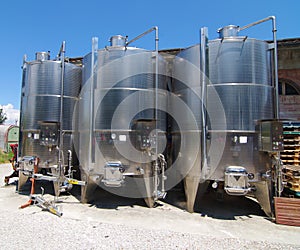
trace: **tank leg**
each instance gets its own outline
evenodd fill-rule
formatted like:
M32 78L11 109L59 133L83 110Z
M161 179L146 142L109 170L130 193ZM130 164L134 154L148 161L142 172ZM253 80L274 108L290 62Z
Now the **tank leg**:
M148 177L144 177L145 188L146 196L144 199L146 204L149 208L153 208L155 203L153 195L153 190L154 192L153 187L152 178Z
M60 194L60 182L58 181L53 181L53 183L54 195L58 197ZM59 174L58 170L56 169L58 168L51 168L50 170L53 176L58 176Z
M154 186L152 172L152 166L150 165L148 165L144 167L145 172L142 179L142 185L139 187L142 194L144 198L144 200L146 204L149 208L153 208L155 203L154 196Z
M54 195L58 197L60 194L60 186L59 182L55 181L53 182L54 194Z
M263 181L255 183L256 190L255 192L255 196L264 212L265 212L267 216L272 217L274 216L274 212L273 208L271 192L270 181Z
M83 186L81 186L81 203L86 203L90 202L94 195L94 193L97 187L97 185L85 172L81 173L81 179L83 182L84 180L86 184Z
M199 184L199 178L192 176L187 175L184 179L184 186L186 198L187 205L186 203L186 208L188 212L193 213L194 211L194 206L198 188Z
M148 198L144 198L144 200L146 204L149 208L153 208L155 203L154 198L152 197L146 197Z
M19 171L19 175L18 186L18 192L21 192L23 188L23 187L27 181L28 180L28 176L24 175L21 171Z

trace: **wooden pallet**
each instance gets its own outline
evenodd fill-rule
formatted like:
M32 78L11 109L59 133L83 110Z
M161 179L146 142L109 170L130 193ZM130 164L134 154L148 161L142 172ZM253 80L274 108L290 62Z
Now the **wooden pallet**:
M300 168L299 166L291 165L286 165L283 170L285 173L289 173L293 175L297 175L296 176L300 175Z
M299 178L296 182L294 179L286 178L286 176L284 176L283 180L285 183L285 187L295 192L300 192L300 182Z
M284 197L295 198L300 198L300 192L297 192L287 188L288 187L284 187L284 189L283 193Z
M290 155L286 154L281 154L281 158L285 159L284 158L296 160L299 160L300 159L298 154L291 155L290 153Z
M300 183L298 183L287 181L287 184L286 185L289 190L296 192L300 192Z
M285 163L295 163L292 165L299 166L300 160L298 159L282 159L282 162Z
M282 152L287 153L298 153L299 154L300 153L300 149L284 149L284 151Z
M300 176L295 174L293 174L289 172L283 172L283 177L284 177L286 181L292 181L290 182L300 183Z
M300 136L290 135L284 135L284 139L283 137L284 142L288 142L297 141L299 142L300 140Z
M299 193L300 191L300 166L292 165L288 165L284 167L282 171L283 173L283 180L286 184L285 185L286 190L289 190L295 193Z
M286 153L291 154L299 153L300 151L300 146L290 145L284 145L284 149L283 154L288 154Z
M276 223L279 224L294 226L300 226L300 199L292 198L280 197L276 197L274 198L275 206L275 213Z
M289 151L291 150L298 151L300 150L300 145L298 144L293 143L287 144L285 142L284 147L284 151L286 150L290 150Z
M300 166L294 165L285 165L283 169L283 173L289 176L297 178L300 177Z
M281 154L281 158L283 165L283 181L285 182L284 189L284 194L286 190L288 194L293 193L298 195L300 191L300 122L289 121L291 122L283 122L283 132L284 150Z

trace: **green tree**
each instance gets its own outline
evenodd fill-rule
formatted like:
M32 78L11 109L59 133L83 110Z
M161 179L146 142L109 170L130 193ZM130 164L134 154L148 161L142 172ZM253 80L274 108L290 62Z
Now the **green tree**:
M2 108L0 108L0 124L3 124L4 122L7 118L5 113L4 113Z

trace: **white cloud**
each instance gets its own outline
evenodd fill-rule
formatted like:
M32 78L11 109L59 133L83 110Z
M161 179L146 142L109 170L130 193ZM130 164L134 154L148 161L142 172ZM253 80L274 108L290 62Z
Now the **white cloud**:
M0 105L0 108L2 108L4 113L6 114L7 120L5 120L4 124L20 125L19 124L19 120L20 112L17 108L16 110L13 105L9 103L10 104L4 105Z

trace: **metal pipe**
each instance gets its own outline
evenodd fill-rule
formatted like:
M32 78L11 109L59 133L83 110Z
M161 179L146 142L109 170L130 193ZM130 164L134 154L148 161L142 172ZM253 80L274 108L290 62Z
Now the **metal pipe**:
M72 151L70 150L68 150L68 155L69 153L68 158L68 177L71 178L72 178L72 165L71 167L72 163Z
M161 187L162 193L165 193L165 162L163 162L162 165L162 189Z
M154 27L153 27L150 29L146 31L134 38L127 42L126 43L125 47L126 45L126 47L130 44L136 41L137 40L138 40L144 36L150 33L155 30L156 30L156 34L158 31L158 27L156 26Z
M25 87L26 79L25 81L26 76L27 66L27 56L25 53L23 57L22 74L22 79L21 94L20 111L19 119L20 129L20 134L18 140L18 153L17 158L21 157L22 150L23 146L22 134L22 130L21 127L23 123L23 108L24 110L23 103L23 95L25 95Z
M163 154L159 154L160 161L161 167L161 172L162 170L161 176L162 174L162 179L161 190L163 196L165 193L165 182L166 178L165 174L166 162L165 158Z
M134 42L153 31L155 31L155 110L156 128L156 139L157 137L157 126L158 108L157 110L158 104L158 73L159 69L158 64L158 60L159 42L158 28L159 27L155 26L144 32L127 42L126 43L125 47ZM157 150L157 145L156 147L156 157L158 153Z
M144 32L127 42L126 43L125 47L134 42L153 31L155 31L155 110L156 128L156 132L157 130L157 126L158 108L157 110L158 104L158 73L159 69L158 64L158 60L159 42L158 28L159 27L155 26ZM157 145L156 147L156 157L157 155ZM157 137L157 131L156 133L156 139Z
M200 31L200 68L201 90L201 108L200 106L202 117L202 139L201 137L202 143L202 160L201 165L202 163L201 169L205 177L207 170L207 149L206 145L207 131L207 114L206 110L207 98L207 86L206 79L208 75L207 55L208 47L208 31L207 27L203 27Z
M276 24L276 20L275 16L271 16L270 18L272 19L273 28L272 32L273 32L274 53L274 66L275 84L275 110L276 110L275 114L275 118L278 119L280 118L279 99L279 90L278 71L278 53L277 42L277 38L276 31L277 33Z
M23 63L22 68L23 68L27 61L27 55L25 53L23 56Z
M158 54L159 46L158 41L159 43L158 31L158 27L156 26L151 29L154 30L155 30L155 114L156 132L155 134L157 142L156 143L155 151L156 157L156 162L157 160L158 152L158 148L157 144L158 140L158 86L159 88L158 84L159 78L158 80L159 66Z
M63 109L64 101L63 103L64 93L64 81L65 65L65 61L64 63L65 57L65 50L66 44L63 40L59 53L61 61L61 92L60 99L61 97L60 104L60 129L59 138L60 136L59 149L58 161L59 169L59 174L61 174L62 170L62 161L63 161L61 153L62 153L63 147L63 117L64 117L63 113Z
M158 35L158 27L156 26L149 30L147 34L152 31L155 30L155 136L156 140L155 151L155 177L156 177L154 190L155 192L156 197L157 199L158 191L158 146L158 101L158 72L159 68L158 67L158 48L159 50L158 43L159 40Z
M158 144L157 146L158 140L158 86L159 88L158 83L159 80L158 75L159 71L159 67L158 63L159 63L158 57L159 45L159 41L158 28L159 27L155 26L153 27L134 38L129 41L126 43L126 47L130 44L148 34L152 32L153 31L155 31L155 136L156 142L155 149L155 153L154 174L154 182L155 182L154 186L154 190L155 198L157 198L158 192Z
M93 146L93 141L94 121L94 94L95 74L95 69L96 65L95 60L96 62L95 55L97 53L98 47L98 39L97 37L93 37L92 40L92 47L91 64L91 68L90 87L90 119L89 123L90 127L89 132L89 136L90 140L89 145L89 151L91 155L91 162L89 163L93 163L95 162L94 155L95 150Z
M274 54L274 66L275 88L275 119L279 119L279 112L280 114L279 105L279 96L278 69L278 59L277 42L277 38L276 34L277 30L276 25L276 17L274 16L270 16L268 17L255 22L251 23L240 28L239 29L240 31L251 27L267 21L272 20L272 30L273 34Z
M56 57L56 61L57 60L61 59L62 56L66 56L65 55L61 55L65 53L65 41L63 41L59 51ZM50 51L47 52L50 53Z
M284 187L283 186L283 181L282 166L282 162L280 158L280 152L277 152L277 156L276 169L277 180L275 181L278 183L277 188L277 196L280 197Z
M254 22L239 28L239 31L249 28L264 22L268 21L273 18L274 18L274 16L270 16L265 18Z

